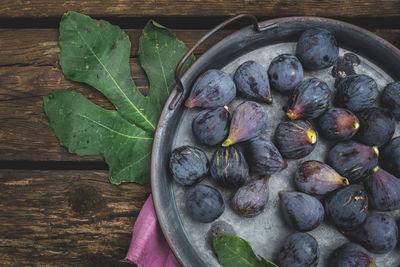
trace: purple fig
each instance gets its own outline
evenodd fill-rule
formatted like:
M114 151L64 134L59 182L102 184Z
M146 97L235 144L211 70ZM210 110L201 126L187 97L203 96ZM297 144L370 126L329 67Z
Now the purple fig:
M268 184L269 178L262 179L256 180L250 183L239 188L235 194L232 200L233 207L237 213L244 217L254 217L260 214L263 210L268 201L269 197L269 188Z
M236 95L236 87L233 81L230 76L226 73L222 71L214 69L211 69L202 74L196 81L189 96L185 102L185 106L189 108L197 107L206 108L213 108L222 106L227 105L233 100Z
M376 267L376 264L372 255L366 249L359 245L354 243L348 243L343 245L335 250L330 257L328 266L331 267Z
M324 137L330 140L338 141L342 141L351 139L357 132L360 126L358 118L350 111L345 109L339 108L329 108L319 119L319 133Z
M266 128L268 116L266 110L259 104L255 102L251 101L247 101L240 104L234 111L230 127L229 135L222 145L223 146L229 146L233 144L249 140L257 136Z
M381 211L391 211L395 210L400 209L400 180L394 176L377 166L373 171L371 175L365 180L365 187L367 192L370 205L374 208Z
M276 129L275 134L275 142L279 150L284 158L289 159L298 159L306 156L311 153L314 149L317 142L318 137L317 133L313 127L310 122L301 120L291 121L281 122Z
M349 181L345 178L340 175L332 168L328 165L318 161L311 160L305 162L300 165L296 172L295 177L295 183L298 189L303 192L309 194L313 194L322 195L333 191L344 186L349 185Z
M282 170L287 167L288 163L282 157L279 151L272 142L262 137L252 138L248 143L246 156L247 155L250 171L254 174L262 176L271 175Z

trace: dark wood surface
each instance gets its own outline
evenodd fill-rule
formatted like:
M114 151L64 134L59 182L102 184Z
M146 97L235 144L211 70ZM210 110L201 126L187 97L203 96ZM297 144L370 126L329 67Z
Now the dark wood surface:
M177 36L190 47L208 30L229 16L240 13L253 13L261 19L292 15L313 15L340 18L366 28L400 48L400 4L399 0L381 1L294 1L224 1L169 1L165 0L149 1L63 1L55 0L17 1L3 0L0 9L0 251L0 265L105 266L125 265L123 259L128 248L133 226L141 207L151 191L149 185L125 184L118 186L109 183L107 168L101 157L79 157L69 153L58 141L52 132L43 111L42 97L56 90L77 90L100 106L111 109L112 105L98 92L86 85L69 81L63 76L58 64L58 23L63 13L72 10L103 18L122 26L130 37L132 43L131 70L134 81L142 91L148 90L148 81L138 62L137 53L141 29L148 19L154 17L173 29ZM214 43L241 26L236 26L220 32L195 52L200 55Z

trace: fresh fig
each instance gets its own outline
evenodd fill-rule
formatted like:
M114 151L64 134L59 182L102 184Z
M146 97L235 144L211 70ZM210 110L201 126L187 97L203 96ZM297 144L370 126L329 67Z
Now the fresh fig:
M232 200L233 207L236 212L241 216L249 218L254 217L260 214L263 210L268 201L269 197L269 185L268 187L269 178L264 178L252 182L239 188L235 194Z
M368 194L369 202L372 208L382 211L391 211L395 210L400 209L400 180L394 176L377 166L373 171L371 175L366 179L364 184Z
M291 93L291 92L303 78L304 75L303 68L300 62L297 57L289 54L281 54L274 58L270 64L268 71L269 78L273 89L283 93Z
M267 124L268 116L266 110L259 104L255 102L251 101L247 101L240 104L234 111L230 127L229 135L222 145L223 146L229 146L229 145L249 140L257 136L266 128Z
M327 163L341 175L349 180L350 183L356 183L363 179L367 177L378 164L378 159L379 151L376 146L368 146L352 141L345 141L337 144L329 151L327 159Z
M240 187L245 183L248 176L248 166L242 153L234 146L228 147L219 147L214 154L211 160L210 167L210 172L211 176L214 181L222 186L227 187Z
M198 113L195 117L192 122L192 130L194 135L196 139L200 144L213 146L219 144L225 140L228 135L229 130L229 126L231 117L227 107L219 107L215 109L211 110L204 110Z
M336 141L343 141L351 139L357 132L360 126L358 118L350 111L345 109L339 108L329 108L323 115L319 117L318 122L319 126L318 130L321 135L329 140Z
M382 164L385 168L386 169L394 175L399 177L400 175L400 136L391 140L385 147L383 153L382 160Z
M354 243L346 243L340 247L335 250L331 255L329 261L329 267L376 267L376 264L372 255L366 249L359 245Z
M339 49L338 45L334 36L331 32L326 29L320 28L311 28L302 33L297 43L296 48L296 54L302 63L305 68L311 70L317 70L327 68L333 65L338 57Z
M362 185L350 185L332 193L325 202L325 212L327 216L328 220L341 229L352 229L363 223L366 218L368 214L368 198Z
M397 120L400 120L400 81L399 81L388 84L382 91L381 98L382 106L391 110Z
M349 181L345 178L341 176L332 168L326 164L315 160L311 160L302 163L298 168L296 172L294 181L298 189L303 192L309 194L313 194L322 195L333 191L349 184Z
M356 113L361 110L367 108L371 107L376 101L378 94L378 88L376 83L374 79L366 75L362 74L353 74L355 75L350 75L340 80L337 86L337 90L335 98L335 101L338 106L344 107L349 110Z
M272 142L268 140L263 137L257 137L250 140L247 145L247 149L246 153L248 161L250 171L254 174L261 176L271 175L282 170L287 167L288 163L282 157L279 151Z
M317 133L313 127L310 122L301 120L296 120L294 121L289 121L281 122L278 126L275 131L275 142L279 150L284 158L289 159L298 159L306 156L311 153L314 149L317 142L318 137Z
M329 103L332 97L332 92L326 83L316 78L312 78L307 80L304 80L297 85L293 91L291 96L289 100L289 104L288 108L287 113L288 118L292 120L299 119L312 119L316 118L326 111L329 105Z
M205 153L200 149L196 147L188 146L183 146L175 149L172 153L170 158L169 165L172 177L175 181L182 185L190 185L196 182L200 178L204 176L208 173L209 169L208 159Z
M382 254L387 253L394 249L397 243L398 235L398 228L396 223L394 219L390 216L386 214L376 214L368 217L365 222L355 229L351 231L345 232L348 237L361 245L371 252L376 253Z
M360 121L360 128L356 135L356 139L360 142L367 145L376 145L380 147L389 142L394 134L396 126L396 122L392 113L392 112L386 109L376 107L372 107L363 110L357 114Z
M185 193L185 203L186 209L191 218L199 222L206 223L213 221L219 217L223 212L225 207L221 193L216 189L210 186L202 184L195 184L187 189Z
M254 61L246 61L238 67L234 75L234 81L237 87L238 93L242 95L243 97L258 101L260 101L268 103L272 103L272 97L270 91L270 86L267 71L262 65Z
M279 194L280 197L281 209L283 216L288 225L298 231L310 231L316 228L320 225L324 218L324 210L323 206L319 200L309 195L299 192L291 192L281 191Z
M236 95L236 87L233 81L230 76L226 73L222 71L214 69L211 69L202 74L196 81L194 84L191 92L184 105L189 108L197 107L206 108L213 108L223 106L229 104L233 100Z
M315 267L318 265L320 254L318 243L313 236L307 233L300 233L302 232L293 234L286 238L279 254L279 267L292 267L296 266L300 267Z

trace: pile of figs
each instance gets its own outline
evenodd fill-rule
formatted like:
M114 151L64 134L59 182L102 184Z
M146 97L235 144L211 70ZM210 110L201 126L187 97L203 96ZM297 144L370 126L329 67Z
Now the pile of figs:
M313 28L304 32L298 40L295 55L283 54L276 56L267 68L255 61L247 61L240 65L232 77L223 71L215 69L208 70L197 79L185 103L186 107L200 110L192 121L192 132L197 144L209 148L214 145L215 151L210 159L200 148L190 145L179 147L172 151L169 164L171 176L175 182L185 186L185 205L188 213L193 220L203 223L209 223L215 220L225 211L224 199L217 187L232 190L230 205L238 215L247 218L254 217L262 213L269 200L269 181L274 174L286 168L289 160L297 160L311 154L316 146L319 138L325 138L331 145L324 162L313 160L292 163L299 165L291 178L298 191L273 192L279 194L282 221L297 232L287 237L277 259L279 266L317 266L320 257L318 243L308 232L318 227L324 220L333 225L352 242L335 249L329 261L329 266L376 266L371 253L387 253L396 247L399 237L397 224L391 215L382 212L400 209L400 137L392 139L396 126L396 120L400 120L400 82L391 83L381 90L373 78L365 74L357 74L355 68L361 61L355 54L349 53L339 56L339 49L334 35L326 29ZM284 112L285 120L279 123L271 140L262 135L269 123L268 108L273 102L272 92L289 96ZM335 81L335 90L318 78L304 79L304 72L330 68ZM245 100L230 113L227 107L237 95ZM206 178L210 180L207 185L202 182Z

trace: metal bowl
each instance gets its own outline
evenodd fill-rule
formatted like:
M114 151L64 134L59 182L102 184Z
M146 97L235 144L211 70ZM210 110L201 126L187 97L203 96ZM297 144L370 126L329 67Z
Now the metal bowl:
M241 15L219 25L197 43L182 60L177 69L177 86L170 95L161 114L154 137L151 162L151 181L154 203L159 222L168 243L179 261L185 266L218 266L218 263L204 237L211 224L202 224L192 221L185 213L183 199L183 188L174 184L169 174L168 163L170 154L174 147L186 144L196 145L192 135L190 126L193 115L199 111L186 109L183 104L196 78L205 71L212 68L222 69L230 74L245 60L255 59L267 68L272 58L283 52L293 52L295 43L303 31L316 26L328 29L333 32L340 47L340 54L350 51L360 56L362 62L356 72L369 74L376 80L380 89L388 82L400 79L400 50L389 43L368 31L347 23L331 19L312 17L292 17L269 20L257 24L254 17L249 15ZM292 232L279 217L279 201L276 194L280 190L293 188L290 177L300 161L289 161L289 168L271 178L270 193L270 200L264 213L253 219L240 218L232 212L229 203L230 191L218 188L223 193L226 209L220 219L231 223L240 236L248 240L256 252L269 259L275 260L282 242L287 235ZM180 79L179 77L180 69L193 50L212 34L230 22L243 17L252 18L253 25L233 33L212 47L194 62ZM333 227L325 223L310 233L319 241L321 252L321 261L319 266L325 266L330 253L347 240ZM281 109L283 104L287 102L287 97L273 93L274 97L274 106L264 105L270 114L270 125L263 135L271 137L276 126L285 117ZM387 255L375 255L378 266L396 266L400 261L400 251L396 249ZM330 142L321 140L312 154L301 160L314 159L323 160ZM318 77L325 81L333 88L333 78L330 74L330 68L320 71L306 72L306 77ZM215 148L201 147L210 156ZM241 101L240 97L229 106L234 107ZM400 216L400 212L392 212L397 220ZM395 134L400 135L400 127L398 126Z

